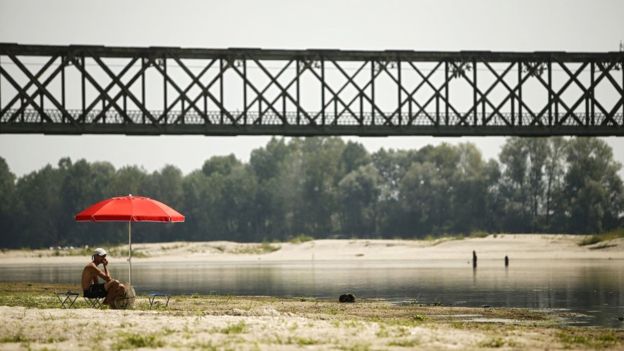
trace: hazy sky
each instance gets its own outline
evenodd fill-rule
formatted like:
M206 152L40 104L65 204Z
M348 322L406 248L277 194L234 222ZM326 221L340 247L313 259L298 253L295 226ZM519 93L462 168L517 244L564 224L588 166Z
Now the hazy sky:
M153 0L131 1L66 1L0 0L0 42L14 42L24 44L81 44L131 46L171 46L212 48L247 47L307 49L305 48L442 50L569 51L617 51L620 40L624 40L624 1L529 0L431 1L349 1L327 0L301 1L290 0L256 1L157 1ZM185 173L201 167L204 160L212 156L232 153L244 160L248 159L250 151L265 144L270 137L220 137L186 136L136 137L122 136L57 136L0 134L0 156L6 159L12 171L19 176L65 157L110 161L117 167L130 164L141 165L149 171L159 169L166 164L175 164ZM385 138L349 138L361 142L372 152L381 147L400 148L417 148L430 143L472 141L479 147L487 158L496 157L504 140L498 137L469 138L389 137ZM617 160L624 163L624 138L605 138L613 148Z

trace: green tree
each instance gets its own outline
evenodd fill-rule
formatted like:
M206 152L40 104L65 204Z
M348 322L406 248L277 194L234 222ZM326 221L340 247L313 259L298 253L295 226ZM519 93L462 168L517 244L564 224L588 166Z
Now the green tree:
M542 225L542 216L544 205L547 201L545 194L545 168L547 161L548 153L549 149L548 144L548 139L540 138L532 138L530 139L524 139L527 148L528 160L529 164L528 171L528 183L529 201L531 221L531 231L535 233Z
M266 146L256 149L251 152L249 163L259 182L267 181L278 176L281 170L284 166L284 162L289 154L291 149L285 142L283 138L277 138L273 137L267 144Z
M487 185L484 196L485 196L485 212L481 216L484 223L483 227L478 229L483 229L492 232L499 232L503 231L503 224L500 219L504 217L504 213L502 210L504 206L504 198L501 196L500 187L501 172L499 163L492 159L487 162L485 167L484 180Z
M621 166L614 161L611 148L601 140L593 138L508 138L501 151L499 160L484 161L479 150L472 144L426 146L417 150L380 150L370 155L361 144L331 138L273 138L263 147L252 151L249 163L243 163L232 155L211 157L201 168L185 176L177 167L169 165L149 174L137 166L126 166L117 170L109 163L61 158L57 167L47 166L16 179L0 157L0 227L0 246L31 246L35 247L105 242L118 243L127 240L126 226L118 223L82 224L73 220L75 214L89 205L112 196L131 194L149 196L171 205L187 217L184 225L137 224L135 241L204 240L235 240L240 241L283 240L294 234L303 233L321 237L339 234L393 237L399 235L409 237L443 233L466 233L475 230L514 232L558 232L591 233L608 230L622 224L624 209L624 187L618 173Z
M240 166L241 162L232 154L226 156L214 156L205 162L202 168L202 172L207 176L211 176L212 174L216 174L227 175L231 173L233 169Z
M325 236L331 233L335 233L339 227L339 221L337 199L337 183L344 176L340 171L339 160L345 146L343 141L338 138L308 138L306 139L292 139L288 145L291 151L284 163L285 167L280 171L279 180L280 187L277 195L285 213L285 228L290 234L297 233L304 233L319 236Z
M183 176L181 170L172 165L167 165L160 170L146 176L141 195L147 196L167 204L175 209L180 209L184 203ZM153 240L164 241L177 240L181 239L180 225L156 223L147 225L149 230L138 232L137 241L146 240L155 241Z
M211 207L217 203L214 199L215 194L211 189L207 178L202 171L196 170L185 176L182 182L182 186L184 201L180 208L180 212L185 215L186 219L184 225L179 230L184 233L183 238L187 240L192 240L196 241L203 240L217 240L219 237L212 235L212 227L217 219L211 211Z
M338 184L338 188L340 201L341 219L341 232L348 234L354 234L360 236L370 237L377 232L377 218L376 207L380 193L379 184L380 179L379 174L375 167L372 164L363 165L346 175Z
M544 193L544 169L548 153L547 140L535 138L519 138L515 137L507 139L500 154L500 160L503 166L503 173L500 191L505 200L504 209L504 226L514 232L520 232L535 231L539 225L542 205L545 201Z
M594 138L580 138L571 139L566 150L566 159L568 163L568 169L565 175L564 195L567 205L567 209L565 213L568 231L574 233L591 233L600 232L614 228L619 224L620 217L624 209L624 195L622 181L618 175L621 165L614 160L612 150L604 141Z
M566 165L565 162L565 154L567 146L567 141L562 137L549 138L548 147L548 155L545 170L546 182L546 198L545 209L544 230L551 232L555 232L564 228L563 221L565 221L565 201L563 197L564 178Z
M16 195L15 210L17 215L16 222L15 236L11 246L16 247L26 246L35 247L41 247L63 244L64 236L58 232L58 219L66 215L63 209L60 192L64 176L62 171L49 165L43 168L19 178L16 184Z
M11 173L9 167L4 158L0 157L0 229L0 247L9 247L15 234L14 230L17 229L14 227L16 214L15 212L16 195L15 182L15 175Z
M249 241L253 238L255 233L254 228L256 211L255 196L257 189L257 185L255 177L249 166L243 164L232 155L224 157L215 156L205 162L202 169L203 179L194 174L195 181L202 181L204 184L193 184L199 190L203 197L197 200L204 212L198 219L202 221L204 237L213 238L224 238L230 240Z
M445 176L450 184L450 191L451 207L448 215L453 223L452 226L452 232L458 232L469 233L475 230L484 230L487 226L487 216L483 215L488 213L488 194L497 180L496 174L497 170L497 163L492 163L487 164L483 161L481 153L474 144L468 143L464 143L454 147L454 151L445 151L457 153L458 157L454 172Z
M377 208L379 231L387 235L398 235L407 233L411 231L411 227L407 218L402 211L400 201L400 189L401 181L411 165L414 158L413 153L403 150L386 150L382 148L371 156L374 167L377 169L380 177L379 189L380 193Z
M443 233L448 231L449 227L447 220L448 216L442 216L442 212L448 209L448 197L445 196L448 190L448 185L447 180L439 176L439 171L434 163L428 162L422 163L414 163L402 179L400 189L400 200L402 212L406 219L409 226L407 234L415 234L419 236L429 233Z
M223 190L222 199L219 208L223 210L222 218L225 219L226 227L226 231L232 240L245 241L251 241L257 238L254 231L255 215L256 208L255 203L256 200L255 195L257 191L257 183L254 174L250 170L248 166L241 166L234 168L228 176L223 178Z
M117 170L111 183L110 189L110 193L114 194L117 196L125 196L130 194L135 195L141 195L147 183L146 181L147 175L145 171L137 166L126 166Z
M74 163L68 158L59 160L59 171L63 172L63 180L60 189L59 198L60 196L62 206L61 215L56 220L58 228L57 232L59 236L55 240L59 245L76 244L86 239L86 235L101 230L101 227L97 228L90 228L83 224L76 224L74 218L75 215L88 206L98 201L102 200L100 191L94 187L93 178L94 174L91 169L91 165L87 161L83 159Z
M291 234L286 227L286 214L290 211L284 204L285 197L284 194L290 192L295 193L295 190L282 183L283 175L284 170L289 167L286 163L292 148L286 144L284 138L272 138L265 147L256 149L251 152L249 165L254 174L257 181L257 186L254 216L254 225L255 230L254 241L272 238L284 240Z
M347 174L363 166L368 164L372 161L370 156L368 152L362 144L350 141L345 145L340 157L340 170L341 174Z
M528 151L525 147L521 138L509 138L503 146L499 158L503 169L500 188L500 194L504 200L503 205L502 227L513 232L529 231L530 216L528 210L529 206L528 185L527 175L528 171Z

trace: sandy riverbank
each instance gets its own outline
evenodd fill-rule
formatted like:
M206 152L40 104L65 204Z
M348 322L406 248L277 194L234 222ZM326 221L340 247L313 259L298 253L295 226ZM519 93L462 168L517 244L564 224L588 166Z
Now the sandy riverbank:
M100 350L143 349L257 350L417 350L542 349L622 349L624 345L624 331L601 328L579 327L562 327L561 322L570 316L559 312L535 311L505 308L474 308L408 305L394 305L384 301L360 300L353 304L343 304L328 300L257 297L208 296L174 296L166 309L161 305L157 310L149 310L145 297L136 302L134 310L96 310L85 307L84 303L70 310L59 309L52 291L63 290L66 286L57 285L0 283L0 350L91 350L95 344Z
M490 261L499 263L507 254L513 262L519 260L564 260L568 259L581 260L601 259L624 260L624 238L617 239L585 246L578 246L583 236L565 235L507 235L492 235L482 238L423 240L368 240L364 239L350 240L315 240L299 243L289 243L253 244L222 241L214 242L189 242L143 243L133 244L133 250L137 255L133 261L257 261L346 260L416 260L431 261L435 260L463 264L470 260L473 250L477 251L481 264L487 265ZM0 264L59 263L84 262L89 257L88 250L47 250L6 250L0 253ZM123 259L122 250L126 250L128 246L120 246L111 250L118 253L116 258L114 254L109 255L111 260Z

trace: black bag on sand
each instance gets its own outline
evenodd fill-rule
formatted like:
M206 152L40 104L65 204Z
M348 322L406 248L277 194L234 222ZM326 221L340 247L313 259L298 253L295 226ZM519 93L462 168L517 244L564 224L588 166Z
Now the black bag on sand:
M349 293L350 294L344 294L340 295L339 300L339 302L344 303L353 303L355 302L355 298L354 295Z

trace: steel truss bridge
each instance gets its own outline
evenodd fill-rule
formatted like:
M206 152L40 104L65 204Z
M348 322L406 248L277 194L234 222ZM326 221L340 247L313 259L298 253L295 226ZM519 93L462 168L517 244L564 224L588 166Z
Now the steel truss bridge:
M93 134L155 135L160 134L248 135L360 135L364 136L413 135L457 136L464 135L624 135L624 52L586 53L551 52L466 52L299 50L270 50L249 48L205 49L162 47L50 46L11 44L0 44L0 133Z

